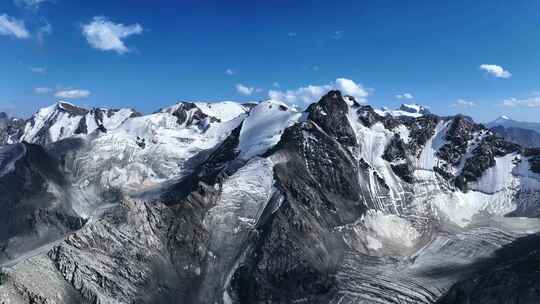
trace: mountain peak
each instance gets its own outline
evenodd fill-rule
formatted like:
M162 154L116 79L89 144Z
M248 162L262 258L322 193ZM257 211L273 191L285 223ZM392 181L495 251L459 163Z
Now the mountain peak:
M401 104L400 108L399 109L400 111L404 111L409 113L428 114L429 112L425 107L419 104L414 103L412 104Z

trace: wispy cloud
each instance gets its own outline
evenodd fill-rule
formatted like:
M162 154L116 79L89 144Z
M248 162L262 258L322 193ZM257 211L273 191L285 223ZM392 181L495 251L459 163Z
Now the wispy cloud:
M48 87L38 87L34 88L34 93L39 95L48 94L53 92L53 89Z
M29 9L37 9L43 4L47 2L55 2L51 0L14 0L14 4L19 7Z
M235 71L229 68L229 70L228 68L225 72L226 75L235 75L236 73Z
M297 35L297 33L295 32L288 32L287 36L288 35L290 37L296 37Z
M105 51L114 51L121 55L131 51L125 44L123 40L130 36L140 34L143 32L143 28L138 24L128 25L124 25L121 23L115 23L102 16L97 16L88 24L83 25L82 31L88 42L93 48Z
M39 43L43 43L44 39L44 37L52 34L53 30L53 29L52 25L48 22L44 20L44 24L40 27L38 29L36 33L36 38Z
M529 97L521 99L515 98L508 98L504 100L499 104L502 106L512 108L518 108L516 107L525 108L540 108L540 95L534 95Z
M344 95L349 95L355 98L358 103L365 103L370 92L360 84L357 83L352 80L344 78L339 78L329 84L321 85L310 85L291 90L282 91L274 90L270 90L268 94L271 99L282 101L291 104L309 104L317 101L330 90L336 89L341 91Z
M469 108L474 107L477 105L476 102L472 101L470 101L462 99L458 99L458 100L449 106L454 107Z
M280 84L277 82L273 82L272 86L276 88L280 88Z
M412 94L408 93L401 93L403 94L398 94L394 96L398 99L408 99L406 100L414 99L414 96Z
M41 74L45 74L47 72L47 68L45 67L38 67L32 66L34 67L29 67L29 70L34 73Z
M54 96L57 98L64 99L76 99L85 98L91 95L90 91L86 90L76 89L69 89L67 90L60 90L56 92Z
M513 75L508 71L506 70L502 67L498 65L492 64L481 64L479 68L484 71L488 74L493 76L497 78L509 78Z
M11 36L15 37L19 39L25 39L30 38L30 34L25 25L24 21L13 18L5 14L0 15L0 35L4 35Z
M234 87L236 87L236 90L239 94L247 96L251 95L255 92L255 88L254 87L250 87L242 84L238 84Z

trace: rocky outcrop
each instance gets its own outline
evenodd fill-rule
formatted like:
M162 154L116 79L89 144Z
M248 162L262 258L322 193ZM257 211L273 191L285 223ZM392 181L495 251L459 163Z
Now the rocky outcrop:
M435 129L437 125L441 120L438 116L432 115L426 115L410 120L406 121L405 124L410 131L410 139L408 144L412 155L417 156L420 152L428 140L433 137L435 133Z
M447 142L438 152L438 156L449 164L454 166L458 165L464 156L469 146L469 141L475 137L475 133L481 130L483 127L473 122L471 118L459 115L453 119L446 134L445 138Z
M413 174L413 170L410 162L408 158L408 153L407 146L397 133L391 140L387 146L382 157L385 160L391 163L391 167L394 173L407 183L412 183L414 179Z
M0 145L11 144L18 142L23 133L24 125L24 120L9 117L6 113L0 111Z
M357 145L356 138L353 130L350 124L346 123L349 109L347 102L344 99L340 91L330 91L318 102L311 105L307 108L308 119L314 122L330 135L335 137L340 143L350 146L354 146Z
M193 103L181 103L172 113L177 119L177 124L189 126L195 125L202 129L206 128L209 123L214 122L219 122L219 119L205 114Z

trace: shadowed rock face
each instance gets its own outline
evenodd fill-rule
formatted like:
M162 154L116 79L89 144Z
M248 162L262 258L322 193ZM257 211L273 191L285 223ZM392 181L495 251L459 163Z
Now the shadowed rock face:
M330 135L335 137L340 143L350 146L354 146L357 145L356 138L351 126L347 121L348 106L346 102L343 98L340 91L330 91L317 103L310 105L307 110L308 114L308 119L314 122Z
M358 166L348 151L340 147L340 143L326 133L315 122L310 121L288 128L272 154L288 159L274 168L276 183L282 197L278 210L269 216L267 220L259 223L259 236L255 238L255 245L251 248L246 261L234 274L231 290L234 299L242 303L261 303L270 299L277 304L304 299L311 303L323 303L325 298L335 286L334 276L344 252L345 245L340 237L333 231L336 227L349 223L362 215L366 207L360 203L358 176ZM353 141L344 140L345 144ZM270 203L270 208L276 207Z
M455 284L443 298L437 302L440 304L454 304L477 303L481 304L506 303L520 303L531 304L540 302L540 245L540 237L536 235L528 237L522 238L496 251L493 257L479 262L481 270L467 279Z
M65 191L67 183L56 160L48 155L42 147L26 143L6 146L0 148L1 159L4 166L4 171L0 176L0 205L2 209L0 216L0 245L2 254L12 258L23 252L60 237L68 231L72 231L81 228L84 221L75 214L71 208L71 204Z

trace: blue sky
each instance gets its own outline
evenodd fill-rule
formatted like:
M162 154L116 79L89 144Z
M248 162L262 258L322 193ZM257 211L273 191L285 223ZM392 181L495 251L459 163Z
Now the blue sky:
M433 112L444 115L462 112L484 122L505 114L519 120L540 121L540 85L537 73L540 69L540 2L531 0L515 1L389 1L268 1L132 0L128 1L26 0L3 0L0 6L0 109L25 116L59 98L68 99L76 104L90 106L133 107L143 112L150 112L180 100L263 100L271 94L299 104L329 87L346 87L374 106L396 107L402 102L416 102L429 106Z

